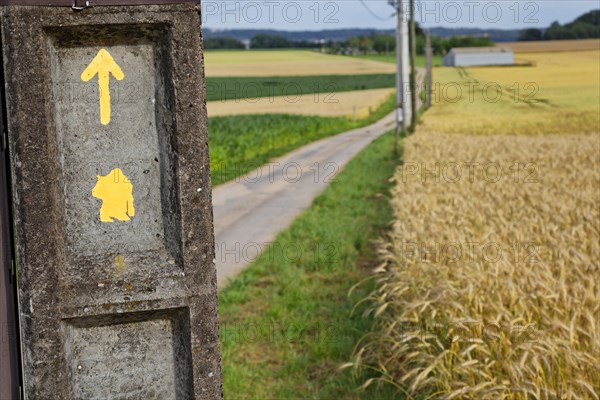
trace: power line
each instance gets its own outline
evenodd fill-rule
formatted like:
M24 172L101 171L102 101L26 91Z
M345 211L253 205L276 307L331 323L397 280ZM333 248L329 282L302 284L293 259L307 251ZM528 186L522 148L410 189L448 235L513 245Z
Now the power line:
M372 16L377 19L381 21L386 21L395 16L394 15L394 14L386 18L381 17L375 13L369 8L364 0L359 0L360 2L371 15Z

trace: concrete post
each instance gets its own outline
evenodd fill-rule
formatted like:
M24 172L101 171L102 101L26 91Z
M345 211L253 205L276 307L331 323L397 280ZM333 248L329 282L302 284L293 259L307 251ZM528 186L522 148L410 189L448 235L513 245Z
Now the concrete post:
M16 245L19 277L18 288L23 362L24 392L28 399L209 399L222 398L208 142L199 6L192 4L136 6L101 6L88 8L7 6L0 8Z
M402 127L402 132L405 136L411 123L411 106L409 76L409 49L408 26L406 0L388 0L390 4L396 9L396 63L397 67L396 74L396 123L395 132L394 151L398 152L398 138L400 131L400 124Z
M402 16L400 0L390 0L390 4L393 5L396 10L396 34L395 38L396 44L396 116L394 148L394 153L398 152L398 139L401 132L405 133L407 128L404 101L403 96L404 88L403 90L402 49Z
M409 7L408 0L397 0L399 7L399 17L398 26L400 42L400 54L399 58L401 69L402 95L403 130L405 135L408 133L408 129L412 124L412 109L410 83L410 57L409 34Z
M420 92L417 88L421 86L421 82L416 82L417 77L416 68L416 57L417 53L416 48L417 37L416 33L415 10L415 0L409 0L409 32L410 54L410 79L411 113L411 131L414 131L417 121L418 112L417 105L417 98Z

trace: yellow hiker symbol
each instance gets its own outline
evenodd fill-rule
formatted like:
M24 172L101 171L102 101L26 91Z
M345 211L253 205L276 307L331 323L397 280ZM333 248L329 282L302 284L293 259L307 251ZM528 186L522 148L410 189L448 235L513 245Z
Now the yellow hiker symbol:
M113 222L113 218L122 221L129 221L135 214L133 195L133 185L119 168L115 168L107 176L97 176L97 182L92 191L92 195L96 198L102 200L102 205L100 211L100 222Z
M90 81L97 73L98 77L98 85L100 97L100 119L102 124L105 125L109 124L111 116L110 89L109 88L109 75L112 74L117 80L121 80L124 78L124 74L113 58L105 48L99 50L95 57L81 75L81 79L85 82Z

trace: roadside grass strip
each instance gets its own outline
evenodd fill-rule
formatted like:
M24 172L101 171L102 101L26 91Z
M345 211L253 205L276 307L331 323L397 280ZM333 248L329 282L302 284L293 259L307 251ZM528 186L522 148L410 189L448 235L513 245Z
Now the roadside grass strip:
M363 317L361 307L354 308L357 301L368 293L368 284L348 296L348 292L355 283L368 277L376 255L372 240L386 232L391 217L388 197L389 181L400 159L393 154L393 134L389 133L377 139L348 164L336 179L292 225L275 239L274 243L250 266L221 291L219 303L225 399L281 399L304 398L327 399L364 399L364 392L356 390L361 381L348 371L340 370L339 366L350 359L356 341L370 329L371 319ZM386 388L379 390L372 388L367 393L371 399L390 399L394 392Z

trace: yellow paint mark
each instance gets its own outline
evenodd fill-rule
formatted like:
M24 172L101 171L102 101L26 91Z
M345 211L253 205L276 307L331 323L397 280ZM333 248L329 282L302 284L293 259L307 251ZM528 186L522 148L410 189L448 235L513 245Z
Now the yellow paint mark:
M125 270L126 268L125 264L125 260L123 256L122 255L118 255L115 257L116 275L118 276L122 274Z
M100 96L100 117L102 125L106 125L110 122L111 114L111 108L109 82L109 75L112 74L117 80L121 80L124 78L124 74L113 58L105 48L99 50L95 57L81 75L81 79L85 82L90 81L97 73L98 77L98 85Z
M97 182L92 191L92 195L96 198L102 200L102 205L100 211L100 221L112 223L114 218L120 221L129 221L135 214L133 194L133 185L125 175L121 169L115 168L110 173L105 176L97 176Z

